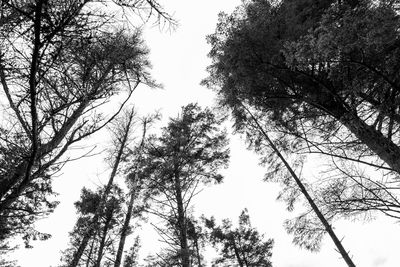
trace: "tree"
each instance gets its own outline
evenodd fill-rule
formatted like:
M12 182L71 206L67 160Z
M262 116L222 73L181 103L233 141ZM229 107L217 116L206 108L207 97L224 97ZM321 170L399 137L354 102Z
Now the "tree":
M289 137L295 145L290 149L305 153L319 153L360 163L385 170L398 173L398 160L397 115L398 106L396 78L387 77L398 77L398 69L388 62L397 61L398 53L398 36L396 32L399 22L394 3L386 1L371 2L367 1L320 1L316 3L306 0L297 2L284 1L279 5L275 5L268 1L250 1L245 3L243 7L230 16L222 15L216 33L208 38L213 47L210 53L214 63L209 67L210 77L204 83L218 88L222 103L235 109L238 125L241 120L239 102L247 103L262 113L265 119L269 121L271 128L280 133L283 144L287 144ZM360 24L367 26L361 31L357 30Z
M76 266L87 265L98 267L102 265L102 260L105 259L103 263L110 266L112 265L116 266L120 266L126 237L132 232L130 222L132 217L139 217L144 209L143 204L145 197L142 193L145 189L142 182L137 176L137 171L141 166L142 151L145 143L146 132L157 116L149 116L143 119L139 119L133 107L128 110L124 110L108 127L112 135L112 145L109 151L109 155L108 160L110 161L111 173L107 183L101 191L95 194L95 202L85 200L83 196L79 206L87 206L86 201L90 204L90 216L78 219L76 228L80 231L75 230L72 235L72 248L68 249L67 254L64 258L68 266ZM121 189L116 190L118 182L116 179L120 174L124 175L128 173L126 181L128 188L128 193L124 194ZM134 147L135 140L136 136L135 131L137 130L139 122L143 129L140 142ZM90 260L88 256L96 252L96 257L90 256L95 260ZM85 225L80 227L82 219L85 221Z
M92 218L98 215L98 221L92 235L88 241L89 245L82 253L81 261L78 266L101 266L102 260L106 259L103 263L107 266L112 263L109 259L115 255L115 247L117 240L119 226L119 222L123 217L122 207L123 201L123 194L120 188L113 186L110 191L110 195L100 214L97 208L100 204L104 189L100 189L94 192L85 188L82 189L81 198L75 204L78 214L78 218L75 226L73 230L70 234L70 247L64 251L62 259L66 266L68 266L76 251L80 247L82 238L88 231L88 229L93 228L92 223Z
M371 152L373 143L383 137L383 142L379 146L387 148L393 145L398 146L399 142L398 135L398 84L392 81L397 81L398 70L393 69L392 61L398 59L398 37L395 31L399 24L395 3L382 1L373 6L367 1L359 1L356 6L352 8L339 6L333 6L327 11L318 28L301 39L287 45L287 49L285 53L289 66L295 65L299 68L304 68L306 52L311 60L320 63L324 62L331 65L328 71L332 81L343 84L340 90L349 92L341 95L343 99L350 107L351 112L355 113L368 127L376 131L376 136L371 136L372 140L363 137L354 130L349 130L354 134L349 136L347 131L333 129L337 133L330 138L321 139L305 140L311 147L309 152L332 156L332 166L328 176L336 178L322 184L318 193L328 216L337 217L346 217L361 214L365 216L374 211L378 211L395 218L399 218L399 207L398 193L396 176L398 172L393 167L388 158L384 158L377 152ZM361 24L366 26L361 32L357 28ZM360 166L360 162L367 166ZM339 12L344 14L338 16ZM357 125L354 121L350 123Z
M293 166L301 167L304 154L317 153L333 158L334 174L327 184L323 184L324 179L319 179L320 185L311 199L322 215L330 221L342 214L358 214L363 211L379 210L391 215L398 212L396 177L399 173L398 116L398 69L399 44L397 31L400 19L394 1L283 1L278 4L272 1L247 1L231 15L222 14L216 31L208 40L212 47L210 55L214 63L208 68L210 75L203 83L217 90L222 105L231 108L236 124L236 130L247 133L253 148L264 155L264 162L272 164L268 179L274 175L286 185L285 192L282 196L292 208L298 194L294 191L295 185L287 177L295 177L281 172L288 165L276 160L277 149L267 150L265 144L271 144L264 133L273 132L276 147L293 160ZM388 176L376 179L349 170L352 163L365 167L377 168ZM320 225L317 220L305 221L301 215L299 226ZM254 117L258 122L257 130L248 130L249 123ZM344 169L338 167L337 160L349 166ZM303 242L311 235L303 235ZM311 186L307 185L303 189L309 190ZM250 109L254 116L248 114Z
M252 266L256 267L271 267L272 265L270 258L272 255L273 239L264 240L264 236L259 234L257 230L251 226L250 220L247 209L244 209L239 217L239 227L232 230L232 223L229 219L224 219L221 226L217 226L214 218L208 219L204 218L205 226L210 230L209 237L213 245L220 248L220 257L215 260L213 266L233 266L248 267Z
M37 218L47 214L53 210L56 203L49 200L48 196L52 195L51 182L53 174L61 169L64 163L63 157L71 145L95 133L115 117L137 86L142 83L151 86L155 86L149 75L148 70L150 65L147 59L148 52L141 39L139 30L118 27L119 20L109 8L103 8L106 3L122 10L139 11L145 4L162 17L168 18L156 1L80 1L38 0L36 1L2 1L0 19L0 83L4 98L0 103L4 106L0 128L0 241L18 234L24 234L27 240L31 237L49 237L33 230L32 224ZM100 112L99 106L109 102L111 97L123 91L127 91L127 98L114 114L106 116Z
M288 161L270 138L259 121L251 111L243 105L243 107L250 117L247 130L248 138L251 143L254 136L256 139L252 145L258 152L265 147L269 147L276 156L276 160L268 154L264 160L269 160L273 168L272 175L277 176L281 183L285 186L283 191L278 198L284 199L288 204L288 210L293 210L294 205L297 200L300 192L305 197L307 205L311 209L297 218L296 223L291 225L289 220L286 225L288 232L295 234L293 241L296 244L315 251L319 249L320 242L324 233L328 233L335 245L338 251L342 256L348 266L355 266L351 258L334 231L330 223L330 217L323 213L314 198L310 195L310 191L309 187L302 178L297 175L295 171ZM305 216L312 214L314 221L304 220ZM285 169L281 170L280 164L283 164ZM260 136L263 140L259 140ZM267 142L264 145L263 141Z
M133 107L130 110L123 113L123 116L117 118L116 122L112 128L114 136L113 143L113 147L111 150L111 155L112 169L107 183L101 196L94 212L94 216L90 219L89 227L85 228L85 233L81 237L80 245L78 245L74 254L70 261L70 266L77 266L83 253L85 250L91 237L95 234L95 232L98 227L100 215L104 212L108 198L115 182L114 180L118 173L120 165L127 153L127 148L131 140L131 134L132 134L135 121L135 113Z
M146 153L144 174L148 180L149 185L154 191L153 201L158 204L158 208L154 208L150 211L163 218L166 227L156 227L169 247L163 259L178 259L178 266L190 267L191 249L188 236L188 223L190 202L200 185L215 182L221 182L223 176L217 172L222 167L226 166L228 159L228 154L226 133L218 128L222 120L217 118L210 109L202 109L195 104L190 104L182 108L182 113L176 118L171 120L166 128L162 128L162 134L158 137L150 138L146 147Z
M197 220L193 218L188 218L188 228L187 230L188 234L188 238L192 244L193 250L192 255L193 253L192 260L192 266L196 266L201 267L203 266L204 258L202 254L203 251L202 251L205 246L207 242L207 238L206 233Z
M137 205L138 200L142 199L142 202L147 203L149 191L145 187L144 177L139 176L142 167L143 151L145 145L146 139L146 134L150 126L159 118L158 114L148 116L142 119L142 137L140 142L138 146L134 148L132 152L135 158L129 157L131 158L126 159L132 166L125 171L130 173L127 177L128 190L129 190L127 205L127 210L123 225L121 229L120 238L117 253L115 258L114 267L118 267L120 266L126 238L130 233L130 222L132 217L140 215L145 208ZM139 242L137 239L134 246L137 247ZM129 259L133 262L133 255L132 253ZM134 250L130 252L134 253ZM124 264L126 264L126 258Z
M104 212L105 206L110 196L111 190L116 183L115 179L119 173L125 173L132 171L127 177L127 184L129 193L127 195L128 198L125 217L119 233L119 241L118 248L115 254L111 255L114 259L114 266L120 266L126 237L130 234L130 223L131 217L139 217L144 210L142 202L146 202L146 194L142 194L145 190L143 183L137 176L138 170L141 166L142 151L145 143L146 132L151 124L156 120L158 116L154 115L141 119L143 126L141 141L134 149L133 145L135 126L139 121L133 108L129 110L123 112L122 116L117 117L110 128L113 135L113 145L110 151L110 158L112 169L109 179L105 187L90 223L84 234L81 235L80 245L76 247L76 250L70 260L70 266L77 266L84 252L88 245L90 240L95 234L100 222L100 215ZM135 167L125 166L127 162ZM96 264L100 265L100 261Z
M294 2L285 0L279 5L275 5L269 1L248 1L231 16L222 14L216 33L209 37L212 48L210 55L215 62L209 67L210 78L204 82L211 86L221 86L219 91L224 98L224 103L230 106L234 105L234 98L248 101L260 110L281 129L302 136L302 126L316 126L312 134L322 137L330 136L325 130L337 131L339 126L343 126L360 142L364 150L358 151L361 156L376 155L392 170L398 172L399 161L394 152L399 149L393 135L396 131L396 113L383 112L364 99L370 97L381 102L384 96L392 100L393 104L388 103L391 109L396 110L396 84L391 82L388 77L398 77L398 68L386 63L388 59L396 61L398 51L396 30L399 22L393 3L383 1L373 4L369 1L320 1L316 3L306 0ZM358 31L359 22L368 25L362 31ZM317 127L323 127L318 134Z

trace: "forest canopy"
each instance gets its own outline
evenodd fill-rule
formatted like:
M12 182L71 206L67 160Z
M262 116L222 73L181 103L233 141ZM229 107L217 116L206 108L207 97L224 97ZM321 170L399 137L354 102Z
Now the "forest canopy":
M372 258L358 253L366 244L350 242L342 236L351 234L340 225L347 219L366 222L378 217L398 223L400 216L399 182L400 168L400 2L396 0L243 0L234 10L218 13L215 30L200 42L196 39L208 26L209 10L199 8L207 3L188 4L183 1L163 5L156 0L46 0L24 1L4 0L0 7L0 266L15 267L20 262L11 260L15 252L47 243L56 230L37 227L42 219L49 220L68 205L76 212L74 216L67 212L63 221L72 225L63 233L69 242L59 247L60 256L59 267L94 267L173 266L190 267L225 266L254 267L293 264L293 259L282 260L282 251L299 252L306 259L317 256L297 249L319 252L324 246L341 255L340 261L350 267ZM265 199L275 193L293 217L280 216ZM55 189L60 180L75 189L61 188L62 194L75 195L75 200L59 205L62 198ZM150 252L147 247L150 236L142 228L149 228L158 239ZM169 30L169 37L157 39L149 32L152 27L158 31ZM209 44L208 63L198 60L205 48ZM201 79L203 88L188 88L195 78ZM210 93L215 93L217 105L208 106ZM91 156L98 166L83 163ZM282 234L273 226L278 220L282 226ZM281 235L289 235L293 241L286 243ZM146 107L149 113L145 115L136 106ZM264 173L264 182L256 174L257 169ZM175 14L169 6L186 11ZM164 78L167 90L148 90L161 88ZM259 158L259 165L250 157L251 153ZM74 172L69 172L69 165L78 166ZM268 182L278 182L279 191ZM217 1L211 10L222 8Z

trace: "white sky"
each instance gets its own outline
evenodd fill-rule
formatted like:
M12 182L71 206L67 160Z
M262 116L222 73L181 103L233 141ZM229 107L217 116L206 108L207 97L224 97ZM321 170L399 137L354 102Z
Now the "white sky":
M206 56L209 48L204 37L214 31L219 11L231 12L235 6L240 5L240 0L209 0L197 1L169 0L164 3L166 9L173 12L181 25L172 33L160 32L157 27L145 29L144 38L151 51L150 58L153 65L153 77L164 85L163 90L150 90L144 87L139 88L135 93L133 102L141 114L149 113L160 108L165 119L176 115L182 105L192 102L197 102L203 105L213 105L214 93L199 85L201 79L206 77L205 67L211 62ZM243 208L248 207L252 224L269 238L275 238L272 260L274 267L328 267L345 266L344 262L333 248L331 240L326 236L320 253L312 253L295 247L291 242L291 237L285 231L282 225L284 220L294 216L286 211L284 204L276 201L279 188L276 184L261 182L265 170L258 165L257 156L245 149L244 141L235 135L231 139L231 156L230 167L225 172L225 182L220 185L208 187L196 197L196 214L214 215L217 219L231 218L235 221ZM100 184L101 177L107 177L109 171L101 155L70 163L63 170L63 174L54 180L54 190L60 194L58 198L61 202L54 214L38 223L39 229L50 233L54 236L46 242L35 242L33 250L20 249L14 255L22 267L37 267L57 266L61 255L60 251L67 247L68 235L75 222L75 211L72 203L79 199L80 191L83 186L91 187L95 184ZM398 251L398 243L400 239L399 226L392 220L383 217L368 223L343 221L334 225L337 235L344 238L344 247L349 250L357 266L368 267L392 267L399 266L400 258ZM142 252L158 251L158 247L152 247L155 243L144 241ZM107 133L103 131L102 135L91 140L100 146L105 145L99 142L107 137Z

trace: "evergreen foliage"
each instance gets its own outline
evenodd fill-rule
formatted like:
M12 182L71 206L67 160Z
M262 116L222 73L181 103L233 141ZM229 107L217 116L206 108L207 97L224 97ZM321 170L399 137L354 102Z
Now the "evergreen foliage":
M226 133L219 128L222 121L209 109L202 110L197 104L190 104L182 108L182 113L176 118L171 119L167 126L163 128L160 136L149 139L146 151L144 175L149 181L148 186L153 189L155 203L157 207L150 211L162 218L165 224L165 228L154 225L157 229L168 246L164 259L179 259L180 266L189 267L191 260L193 247L189 243L188 230L190 202L198 190L200 185L208 184L213 182L218 183L222 181L222 175L218 172L220 168L227 166L229 155L227 144Z
M221 14L215 33L209 36L208 40L212 47L209 54L213 63L208 67L209 77L202 82L217 92L221 106L228 108L232 111L236 130L246 134L251 147L260 154L270 170L265 177L269 180L276 179L284 185L281 198L287 201L290 211L301 194L287 169L270 146L259 128L271 133L275 144L296 170L300 171L307 154L319 154L332 164L313 185L303 180L306 189L315 192L312 197L328 221L343 217L350 217L361 214L368 215L375 210L398 219L400 210L397 177L400 172L399 120L399 66L400 46L398 31L400 24L397 1L371 1L367 0L353 1L311 1L307 0L291 1L250 0L245 2L231 14ZM326 231L314 213L307 212L296 220L286 224L289 231L295 234L295 243L311 249L317 249L322 234ZM372 172L378 169L380 175L368 175L365 169ZM253 119L257 120L260 127L254 127Z
M247 209L244 209L239 217L239 225L237 228L233 228L232 223L229 219L224 219L221 226L216 225L215 218L207 219L204 218L205 226L210 230L209 237L212 244L219 248L219 258L213 261L213 266L226 266L255 267L273 267L270 259L272 255L273 239L264 240L264 236L259 233L256 229L251 226L250 219Z

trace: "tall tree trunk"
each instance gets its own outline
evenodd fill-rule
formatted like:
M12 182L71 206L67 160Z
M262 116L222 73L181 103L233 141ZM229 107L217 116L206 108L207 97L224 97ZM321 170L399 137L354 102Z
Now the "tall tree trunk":
M135 198L135 186L131 186L133 187L130 190L130 198L127 213L125 218L123 227L121 231L121 236L114 265L114 267L119 267L121 264L123 251L129 227L131 216L132 218L133 206ZM145 119L143 123L143 130L141 142L138 151L139 157L135 171L134 177L134 181L131 183L134 185L139 182L139 178L137 174L140 162L141 162L142 152L143 147L144 147L148 121Z
M45 3L45 0L39 0L41 1L36 1L34 23L34 35L32 56L30 69L29 86L30 107L31 123L31 134L32 148L31 147L32 152L28 164L24 180L29 180L31 170L35 162L38 150L38 142L39 144L38 135L39 135L38 128L37 98L37 84L38 76L37 78L38 69L40 61L40 50L42 45L41 42L41 32L42 12L42 8Z
M90 267L90 261L92 256L94 244L95 240L93 239L90 249L86 263L86 267Z
M108 232L111 220L113 215L113 211L110 211L110 215L109 213L106 219L102 233L101 240L99 246L98 254L96 262L95 267L100 267L104 249L107 236L107 232Z
M128 120L127 126L124 130L123 138L120 143L120 147L119 147L112 171L110 175L109 179L99 205L91 222L89 228L85 233L80 243L80 245L76 252L74 253L73 258L69 266L70 267L76 267L80 260L89 240L98 226L99 215L103 210L109 194L111 190L113 183L115 177L125 148L132 123L133 119L133 110Z
M174 177L175 193L177 205L178 213L178 225L180 237L181 258L182 262L182 267L190 267L190 259L188 243L187 232L187 226L186 221L183 201L182 194L182 190L179 175L175 173Z
M122 229L121 231L121 235L118 248L116 257L114 265L114 267L119 267L121 263L123 251L129 227L131 217L132 217L133 206L135 198L135 192L131 192L130 195L129 205Z
M340 120L346 128L347 128L363 143L389 166L400 175L400 147L395 144L390 138L385 137L382 133L378 131L373 127L368 125L356 115L348 113L343 115Z
M350 267L355 267L355 265L350 257L333 230L331 226L317 206L305 187L297 175L272 141L264 130L262 126L258 122L258 121L248 109L242 104L244 108L251 117L256 127L265 138L270 146L282 161L296 183L300 190L307 200L309 204L323 225L326 231L329 235L334 243L337 249L342 256L346 263Z
M98 221L99 217L96 213L89 225L89 229L85 232L83 237L77 250L74 254L71 262L69 265L69 267L74 267L78 266L79 262L86 247L90 239L93 235L96 229L97 227L98 229Z
M312 100L308 101L311 105L316 105L339 121L363 143L391 168L399 174L400 174L400 147L394 143L391 139L386 137L379 131L372 126L370 126L363 120L359 118L356 112L347 107L339 100L332 96L321 96L315 95Z
M2 179L11 184L16 184L22 178L21 184L17 186L17 191L21 190L20 188L29 182L33 166L35 165L38 154L39 144L38 120L37 105L37 91L38 69L40 62L41 37L42 21L44 0L36 1L34 16L34 23L33 27L34 33L32 54L29 75L29 91L30 105L31 125L31 129L28 136L31 140L31 148L30 154L22 165L24 166L23 170L24 174L20 176L16 176L18 179L12 178L11 180L7 181L9 179ZM3 200L0 204L0 212L6 209L15 200L9 197L7 202ZM1 189L0 200L2 199L10 187ZM17 173L22 171L22 169L17 168Z

